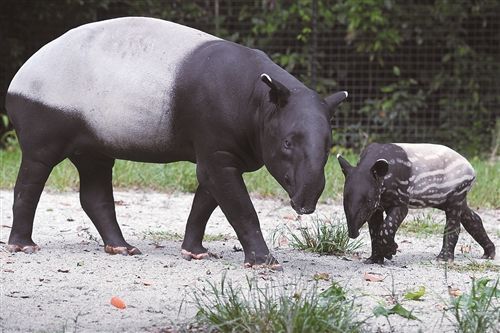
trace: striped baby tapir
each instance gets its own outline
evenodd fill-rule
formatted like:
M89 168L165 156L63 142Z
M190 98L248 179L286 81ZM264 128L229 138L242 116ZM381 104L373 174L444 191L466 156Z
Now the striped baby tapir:
M14 190L13 223L8 243L11 251L36 252L39 246L32 240L33 221L37 204L46 180L54 166L67 158L77 167L80 177L80 200L83 208L100 234L107 253L138 254L139 250L125 241L117 222L112 187L112 168L116 159L161 163L188 161L196 163L196 173L199 183L188 219L181 254L187 260L208 257L208 252L202 242L208 219L217 206L221 208L242 244L245 256L245 265L278 264L271 254L262 235L258 219L241 174L265 166L289 195L291 206L300 214L312 214L325 184L324 169L332 141L330 119L336 106L348 96L342 91L323 98L276 64L261 51L233 43L185 26L157 19L141 17L127 17L88 24L73 29L41 48L20 69L11 82L6 98L6 110L17 132L22 152L22 161Z
M468 206L466 197L475 179L475 171L469 162L457 152L443 145L429 144L392 143L384 144L372 143L362 152L358 164L352 167L340 154L337 157L345 178L343 203L350 237L355 239L359 234L359 229L367 221L371 238L371 256L364 262L371 263L384 263L384 258L391 259L398 247L394 239L397 230L407 214L409 208L419 208L432 207L445 211L446 217L442 249L437 257L438 260L453 261L455 247L458 240L461 223L472 237L480 244L484 251L482 258L495 258L495 247L487 235L480 217Z

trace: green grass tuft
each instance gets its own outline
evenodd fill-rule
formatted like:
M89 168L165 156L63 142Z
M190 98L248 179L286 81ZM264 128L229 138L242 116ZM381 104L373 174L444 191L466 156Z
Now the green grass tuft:
M427 211L428 212L423 212L417 215L413 220L403 221L398 230L404 233L408 233L425 236L434 235L441 235L444 231L444 217L444 213L440 212L438 213L443 215L442 217L438 217L438 219L436 222L436 216L435 212Z
M482 278L477 280L473 279L470 292L451 300L450 305L447 310L451 312L451 320L455 327L457 332L462 333L475 333L498 332L500 320L500 298L499 279L493 280L486 278Z
M198 184L195 171L197 166L188 162L179 162L167 164L152 164L118 160L115 164L113 182L114 186L120 188L143 188L164 191L175 191L194 192ZM500 202L500 161L494 162L475 158L470 161L476 170L476 182L467 198L472 207L499 208ZM250 192L256 193L265 196L277 196L281 198L287 198L287 194L265 168L263 168L255 172L244 174L244 178ZM0 188L13 189L21 158L21 153L18 145L13 145L5 150L0 150L0 165L1 169ZM47 187L58 190L73 190L78 188L79 181L76 168L66 159L60 165L56 166L47 183ZM320 200L324 201L331 198L338 199L342 197L344 178L336 159L332 153L325 168L326 185ZM351 152L346 152L343 156L352 163L356 163L358 156Z
M315 219L311 225L300 225L298 229L298 234L287 228L287 236L290 240L290 246L296 249L323 254L345 255L353 253L363 245L362 241L358 239L353 241L349 238L347 227L340 221L335 222L326 220Z
M223 276L219 284L209 282L208 288L198 289L194 292L193 298L198 311L196 317L197 324L207 332L237 332L260 333L283 332L291 333L298 332L306 333L311 332L361 332L361 326L363 322L356 319L357 309L353 300L348 299L344 290L334 282L326 291L320 292L317 285L309 286L301 284L295 284L279 285L273 282L260 285L257 278L247 278L247 286L235 286Z

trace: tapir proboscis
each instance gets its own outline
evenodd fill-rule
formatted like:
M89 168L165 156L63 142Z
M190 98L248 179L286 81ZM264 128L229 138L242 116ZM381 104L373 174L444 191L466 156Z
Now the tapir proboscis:
M454 261L454 252L462 223L468 233L480 244L484 251L483 258L493 259L495 255L495 246L487 235L480 217L468 206L466 197L475 179L475 172L471 165L463 156L446 146L431 144L408 144L392 143L384 144L372 143L362 152L359 163L354 168L341 155L337 156L342 170L345 176L344 195L344 206L350 238L356 238L362 225L367 221L371 238L372 252L366 263L384 263L384 258L391 259L396 252L397 246L394 240L397 230L411 208L433 207L442 210L446 213L446 222L442 247L437 260ZM386 217L382 216L385 211Z
M87 24L71 30L40 49L19 70L10 84L6 98L6 109L17 133L22 153L22 160L14 191L13 224L8 243L11 251L35 252L39 249L32 239L33 222L36 208L45 183L54 166L67 158L76 166L80 177L80 200L83 208L99 232L108 253L139 254L139 250L125 241L116 219L112 185L112 170L115 159L160 163L190 161L197 164L196 173L199 183L188 219L181 254L187 259L207 257L208 253L202 242L207 222L214 209L219 206L234 229L243 247L245 266L268 264L281 268L270 253L262 235L257 215L242 178L242 173L257 170L264 165L290 196L292 206L299 215L313 212L325 185L324 168L332 141L330 119L336 106L348 96L342 90L324 99L270 60L263 52L236 44L188 27L153 18L128 17Z

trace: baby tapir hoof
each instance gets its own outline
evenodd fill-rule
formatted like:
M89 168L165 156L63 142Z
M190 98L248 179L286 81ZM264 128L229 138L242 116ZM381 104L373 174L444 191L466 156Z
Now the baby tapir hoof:
M374 256L372 256L363 261L366 264L383 264L384 262L384 257ZM392 259L392 256L391 257Z
M19 252L23 252L27 254L35 253L39 251L40 249L41 248L37 245L36 244L32 245L25 245L25 246L14 244L9 244L7 247L8 251L12 253Z
M129 255L139 255L143 253L140 250L135 247L129 246L116 246L106 245L105 248L105 252L109 254L116 255L114 254Z
M451 263L454 261L454 255L453 253L445 252L441 252L436 258L437 261L441 261Z
M495 259L496 251L495 252L495 247L496 246L492 245L489 247L485 247L483 256L480 258L485 259Z

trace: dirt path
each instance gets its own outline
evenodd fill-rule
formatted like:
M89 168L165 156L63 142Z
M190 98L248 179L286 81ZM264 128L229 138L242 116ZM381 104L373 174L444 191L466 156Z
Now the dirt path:
M209 221L207 235L228 235L227 239L204 243L223 258L200 261L186 261L180 258L180 240L155 242L152 236L156 232L183 233L192 198L191 194L172 194L127 191L115 193L118 219L127 240L142 250L143 256L126 257L106 255L95 229L80 207L77 193L44 193L38 207L33 238L43 250L33 255L7 253L4 246L10 233L12 192L0 191L0 328L2 332L126 332L155 331L175 323L186 321L196 313L190 297L195 286L200 287L211 281L219 281L224 273L235 283L245 283L245 276L255 274L280 283L299 280L312 282L314 273L326 273L360 298L356 301L363 306L359 317L369 316L374 306L395 296L422 321L410 321L393 315L389 319L396 332L415 332L421 329L427 332L451 331L448 319L442 320L444 304L449 300L448 285L464 290L470 289L471 276L499 276L498 272L459 272L451 269L445 274L444 266L433 261L441 246L441 234L426 238L417 238L400 234L396 236L401 250L393 260L384 265L364 265L360 259L315 255L286 248L274 249L275 257L284 264L284 273L260 272L242 268L243 254L232 250L240 245L224 217L218 209ZM294 213L287 203L279 200L253 198L266 239L281 225L293 225ZM481 248L463 231L459 240L456 262L462 266L481 257ZM500 249L500 211L480 211L490 236ZM424 285L427 291L423 301L403 301L402 296L406 291ZM342 214L341 206L321 204L317 210L316 217L330 217L333 213ZM389 331L389 325L384 318L369 319L369 330ZM111 297L117 295L124 299L128 306L125 310L119 310L109 304ZM369 282L362 279L364 272L379 273L386 277L382 282ZM368 231L363 229L364 245L361 250L361 258L369 254ZM458 249L463 244L472 244L471 254L461 254ZM319 285L327 287L330 282L322 281ZM498 257L493 264L500 264Z

